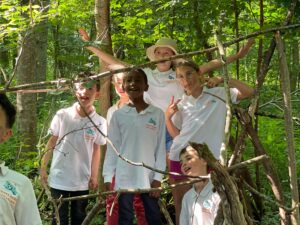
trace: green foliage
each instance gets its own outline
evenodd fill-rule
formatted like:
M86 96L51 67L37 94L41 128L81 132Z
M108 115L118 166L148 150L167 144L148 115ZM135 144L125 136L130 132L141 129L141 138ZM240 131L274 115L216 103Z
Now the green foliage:
M123 60L133 64L137 64L146 62L145 50L163 35L177 40L180 52L186 52L204 49L206 45L215 46L214 34L218 27L221 13L225 14L222 29L222 38L224 42L235 38L235 29L234 8L232 1L202 0L110 0L111 32L114 53ZM73 0L50 1L50 3L27 5L21 5L17 0L3 0L0 4L0 53L8 53L9 66L2 69L10 76L14 68L13 62L22 41L21 37L42 21L47 21L48 31L48 57L47 80L51 80L61 77L69 78L85 68L86 63L92 64L92 70L98 70L98 58L89 56L88 51L84 49L77 32L78 27L84 27L91 35L95 37L94 12L94 1L90 0L81 1ZM39 95L38 118L39 122L37 127L39 136L38 152L29 153L22 161L18 159L20 143L16 134L8 142L0 145L1 152L0 157L11 167L33 178L37 175L37 168L39 164L39 158L45 146L49 124L55 112L60 108L71 105L74 99L71 93L50 93L46 95ZM284 120L265 117L259 117L258 133L263 145L275 163L276 168L283 185L286 196L290 199L287 168L287 159ZM275 51L261 94L259 112L267 113L278 116L283 116L282 107L282 95L280 89L278 61L278 56ZM258 1L246 1L242 0L237 2L238 11L239 35L245 35L260 29L259 24L260 9ZM264 2L264 29L281 25L285 19L291 0L269 0ZM258 45L255 45L247 56L240 61L240 79L254 86L256 79L257 53ZM265 204L265 215L262 224L274 224L278 222L277 209L274 205ZM299 41L299 31L292 30L285 33L286 50L289 62L292 67L291 56L292 41ZM295 123L295 142L297 158L298 174L300 174L300 126ZM299 91L293 95L293 116L300 118ZM273 196L262 169L261 170L263 193ZM44 218L50 222L49 208L46 197L41 203ZM260 37L263 41L263 50L267 49L273 34L268 34ZM246 157L251 158L253 154L253 147L247 140L246 151ZM207 61L206 54L193 57L200 64ZM168 206L173 203L168 193L163 193L163 199ZM103 211L94 224L103 224L105 219ZM236 46L231 46L227 49L227 56L236 53ZM230 76L235 78L236 70L233 63L229 68ZM298 4L296 11L295 23L300 21ZM42 190L35 178L34 185L38 193ZM243 106L247 106L248 102L242 102ZM218 57L217 51L212 57ZM17 84L14 78L12 85Z

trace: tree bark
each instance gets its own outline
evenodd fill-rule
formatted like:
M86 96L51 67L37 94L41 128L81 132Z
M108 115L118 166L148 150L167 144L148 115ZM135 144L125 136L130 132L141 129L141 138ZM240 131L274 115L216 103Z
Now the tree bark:
M110 31L110 0L95 0L95 19L97 34L97 39L101 39L104 47L100 48L111 54L113 53L112 48L112 43ZM106 117L107 111L111 105L111 75L100 79L101 84L100 95L100 111L102 115ZM103 168L104 157L106 148L101 148L101 153L100 174L102 174ZM100 68L100 72L107 70L106 66L101 63L101 59L99 57ZM100 177L100 190L103 186L103 180L101 175ZM103 33L103 37L99 36Z
M297 83L299 82L300 78L300 71L299 50L299 41L294 39L291 44L292 50L292 64L290 80L290 86L291 92L295 91L297 87Z
M299 215L299 207L296 205L299 201L299 197L297 179L296 159L295 155L294 134L292 115L291 110L292 112L291 99L290 80L288 67L286 58L284 50L284 44L282 40L279 32L277 32L275 36L277 45L278 53L279 51L280 72L281 86L284 99L284 104L285 126L287 142L288 154L289 174L291 191L292 195L292 208L297 207L291 214L291 224L296 225L300 224Z

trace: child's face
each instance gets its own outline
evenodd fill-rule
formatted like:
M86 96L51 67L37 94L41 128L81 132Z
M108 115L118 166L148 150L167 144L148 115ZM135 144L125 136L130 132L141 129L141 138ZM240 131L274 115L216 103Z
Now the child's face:
M174 55L174 53L170 48L166 47L157 47L154 52L155 58L157 60L163 59L164 58L168 58ZM172 62L170 61L164 61L166 62L159 63L156 65L158 70L162 72L167 71L171 68Z
M188 95L192 95L194 92L200 88L202 84L201 81L203 77L203 76L198 73L194 68L187 66L176 67L176 77L177 79Z
M99 97L99 92L97 89L97 88L96 84L90 83L88 84L84 83L77 83L76 85L75 83L76 92L76 96L82 107L87 108L93 106L95 99Z
M140 73L136 71L133 71L124 77L123 84L123 88L129 97L130 99L134 99L143 98L143 93L148 90L148 85L146 84L144 76Z
M187 151L180 155L181 170L183 174L193 176L200 176L207 175L207 165L206 161L201 158L199 158L199 156L196 150L188 146Z
M123 88L122 83L123 85L124 74L116 74L113 79L115 80L113 82L115 90L118 96L122 98L122 97L126 97L127 96L126 93Z
M6 115L1 105L0 108L0 143L2 143L9 139L9 138L12 134L12 129L8 128L7 125L7 120Z

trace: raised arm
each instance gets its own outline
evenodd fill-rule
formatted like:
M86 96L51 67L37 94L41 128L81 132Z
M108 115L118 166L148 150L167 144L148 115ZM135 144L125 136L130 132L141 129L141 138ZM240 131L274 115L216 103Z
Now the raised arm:
M103 61L107 64L109 65L114 64L118 64L126 66L129 65L124 62L111 55L96 47L92 46L86 46L85 48L89 50L96 55ZM83 28L80 28L79 31L80 37L81 35L82 40L87 42L90 41L89 35L87 33Z
M174 100L174 95L171 99L170 103L166 111L165 112L165 121L167 129L172 138L175 138L178 134L179 136L180 131L175 125L172 120L172 118L178 111L177 103L178 104L180 100L179 98L175 103Z
M236 88L238 91L237 98L238 102L240 100L242 100L251 96L254 94L254 89L246 84L238 80L234 79L230 79L228 83L229 88ZM210 87L214 87L219 85L224 82L224 78L222 77L213 77L207 79L207 86Z
M245 45L241 48L237 54L227 57L227 63L231 63L239 59L244 57L249 51L251 47L254 43L254 39L252 38L250 38ZM212 71L222 67L223 64L220 59L214 59L209 62L204 64L199 67L200 73L200 74L204 74Z

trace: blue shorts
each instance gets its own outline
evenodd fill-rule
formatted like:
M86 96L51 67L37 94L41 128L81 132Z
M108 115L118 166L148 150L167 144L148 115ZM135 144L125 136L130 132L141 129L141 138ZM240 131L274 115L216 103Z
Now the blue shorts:
M166 130L166 150L168 154L170 151L171 146L173 142L173 138L172 137L169 133L167 129Z

